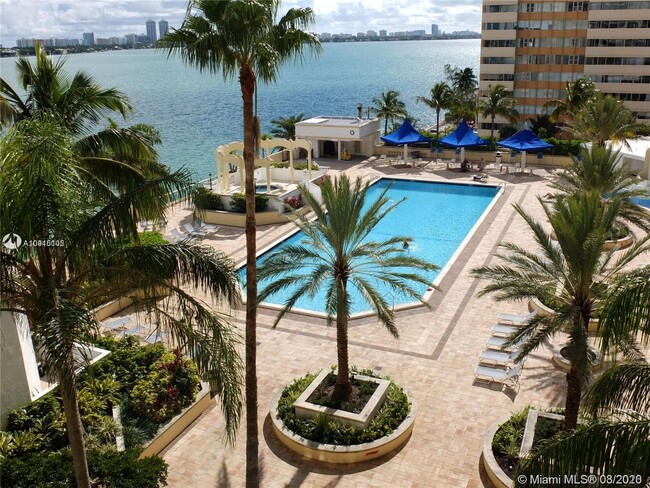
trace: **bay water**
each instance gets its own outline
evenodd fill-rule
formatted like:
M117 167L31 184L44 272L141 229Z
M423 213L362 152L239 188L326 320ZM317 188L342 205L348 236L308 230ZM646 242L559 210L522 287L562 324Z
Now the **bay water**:
M411 115L418 119L420 128L435 124L435 112L414 99L418 96L428 96L432 85L444 79L444 65L449 64L462 68L471 67L478 77L480 40L452 40L346 43L325 43L320 57L306 59L302 64L290 63L283 67L276 82L258 87L258 111L264 133L271 129L271 119L304 113L307 118L318 115L341 116L356 116L358 102L367 108L382 91L397 90ZM127 94L135 105L135 112L127 123L148 123L157 127L162 135L161 160L174 169L184 166L190 168L198 178L205 178L216 170L214 151L218 145L243 139L241 93L237 78L224 81L222 74L200 73L196 68L186 65L177 57L168 58L165 52L148 49L103 52L68 55L65 69L70 74L83 69L105 87L115 87ZM17 83L14 66L16 58L0 58L0 75L16 89Z

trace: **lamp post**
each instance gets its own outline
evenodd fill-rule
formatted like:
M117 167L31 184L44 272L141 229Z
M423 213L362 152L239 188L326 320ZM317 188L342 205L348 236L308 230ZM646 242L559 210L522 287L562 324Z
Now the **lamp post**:
M357 106L358 115L358 119L361 119L362 117L362 103L358 103Z

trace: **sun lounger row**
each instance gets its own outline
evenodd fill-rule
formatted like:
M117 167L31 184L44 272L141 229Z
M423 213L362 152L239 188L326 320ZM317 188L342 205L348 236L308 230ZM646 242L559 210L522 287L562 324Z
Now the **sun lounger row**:
M172 241L176 243L184 241L188 241L192 242L197 238L201 239L207 235L216 233L219 229L219 226L204 223L198 219L196 220L197 228L195 228L192 224L188 223L183 224L183 228L185 229L185 233L181 232L179 229L175 228L170 231Z

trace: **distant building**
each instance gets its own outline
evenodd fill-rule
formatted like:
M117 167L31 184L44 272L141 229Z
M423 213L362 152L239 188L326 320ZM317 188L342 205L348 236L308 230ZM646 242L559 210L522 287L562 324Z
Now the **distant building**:
M88 32L90 33L83 33L82 36L83 39L82 44L85 46L94 46L95 44L95 37L93 32Z
M160 20L158 24L159 28L159 38L161 39L166 35L168 34L169 26L168 22L166 20L162 19L163 20Z
M543 106L549 99L564 99L567 83L585 76L591 79L602 93L609 94L621 99L631 111L635 112L639 121L650 122L650 40L648 35L650 20L647 2L633 1L582 1L570 2L548 1L540 2L504 0L483 0L480 78L480 91L484 94L490 85L501 84L513 92L522 121L548 112ZM486 132L490 127L489 119L479 118L479 128ZM507 123L503 118L497 118L496 128Z
M156 26L156 21L150 19L146 21L146 34L149 39L150 44L151 43L155 43L157 41Z
M319 35L319 37L320 39L325 40L330 40L332 37L331 33L325 32L324 32Z
M379 30L379 36L382 37L386 37L387 35L387 30L383 29Z
M439 26L436 24L431 24L431 34L432 36L436 36L439 35Z
M70 40L66 38L62 39L56 38L54 40L54 46L57 47L65 47L70 45L69 41Z
M151 43L151 40L149 36L145 34L141 34L137 36L136 37L136 44L145 45Z
M125 42L127 45L134 46L137 42L137 35L135 34L129 34L125 35Z
M80 40L78 39L68 39L68 45L71 46L79 46L80 44Z
M359 38L365 38L366 36L366 34L362 32L357 32L356 37Z
M377 37L377 32L373 30L369 30L366 32L366 36L369 37Z

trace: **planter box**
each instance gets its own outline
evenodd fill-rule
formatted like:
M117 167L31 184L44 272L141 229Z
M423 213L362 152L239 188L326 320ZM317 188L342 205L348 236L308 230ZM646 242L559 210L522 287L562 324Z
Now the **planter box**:
M320 414L325 414L332 417L338 421L355 427L361 429L366 429L378 410L383 404L388 392L390 381L362 375L354 375L355 379L376 383L378 385L375 391L361 412L357 414L338 409L318 405L307 401L307 400L316 389L325 379L329 375L331 371L326 369L321 372L298 398L294 404L296 417L304 419L309 419L315 417Z
M557 312L543 304L538 298L534 298L529 301L528 307L531 312L535 311L539 316L544 317L553 315ZM598 329L599 325L599 319L595 318L591 318L588 327L588 333L596 333Z
M210 391L210 387L208 383L202 382L202 389L198 394L196 400L188 407L172 419L160 429L154 438L145 445L139 459L159 454L165 448L177 437L195 420L207 409L211 402Z
M144 293L140 288L129 292L124 296L97 307L92 311L97 321L101 321L116 314L120 311L130 306L138 300L144 299ZM155 297L162 297L167 296L167 292L162 288L157 288L156 290Z
M567 344L560 344L553 349L553 354L552 359L554 364L562 370L566 372L569 372L571 368L571 365L568 359L561 355L561 351ZM602 366L602 358L598 352L590 348L594 353L596 357L593 365L592 370L599 370Z
M486 432L483 442L482 450L482 454L485 470L490 480L496 488L511 488L513 485L513 481L501 468L497 462L492 449L492 443L495 435L501 425L510 419L511 415L507 415L498 419L497 421L490 425Z

